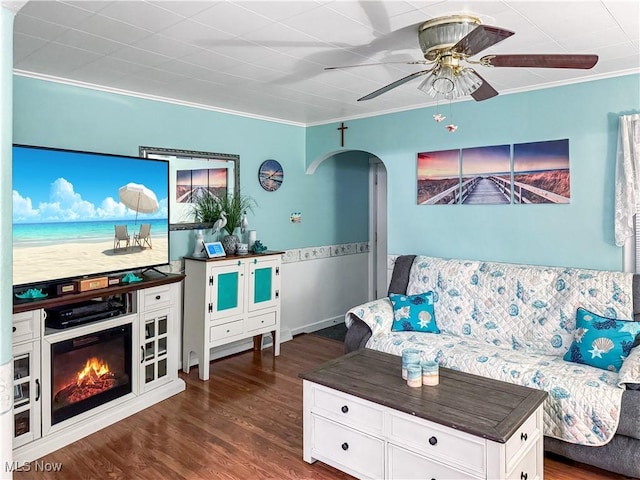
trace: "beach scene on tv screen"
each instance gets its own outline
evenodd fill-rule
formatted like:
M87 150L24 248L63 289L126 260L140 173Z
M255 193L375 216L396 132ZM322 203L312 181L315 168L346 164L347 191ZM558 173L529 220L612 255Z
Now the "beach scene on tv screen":
M13 153L13 285L21 285L119 271L135 270L149 266L165 264L169 259L168 165L166 161L155 161L139 158L21 147L15 146Z

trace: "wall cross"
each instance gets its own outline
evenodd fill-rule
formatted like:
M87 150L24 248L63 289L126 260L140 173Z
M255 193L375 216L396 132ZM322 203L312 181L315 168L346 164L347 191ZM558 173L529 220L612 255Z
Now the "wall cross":
M344 131L349 128L343 124L345 123L343 122L341 122L341 126L336 129L339 130L340 130L341 136L341 147L344 147Z

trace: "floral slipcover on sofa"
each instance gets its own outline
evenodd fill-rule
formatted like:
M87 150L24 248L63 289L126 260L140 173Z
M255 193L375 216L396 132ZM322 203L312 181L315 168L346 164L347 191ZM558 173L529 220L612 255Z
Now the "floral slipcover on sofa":
M626 386L640 383L640 347L634 348L634 339L640 331L640 322L634 322L633 275L628 273L447 259L421 256L407 256L403 261L411 260L404 291L393 291L394 278L389 292L410 296L432 292L434 320L440 333L427 333L419 331L425 317L413 328L407 318L407 309L395 311L389 298L383 298L351 309L346 315L347 343L353 343L353 335L365 331L370 335L365 347L398 355L407 347L421 349L423 360L435 360L443 366L547 391L549 395L545 403L545 444L558 443L557 453L631 476L640 476L640 391L632 391L632 403L625 397L626 421L620 424ZM587 321L600 320L589 327L612 327L623 335L621 351L614 351L605 331L581 326L576 334L576 313L579 308ZM587 363L597 362L611 350L621 366L596 367L583 363L579 348ZM621 445L616 445L614 454L605 451L614 437L625 437ZM589 337L589 344L579 345L590 329L598 338ZM396 331L399 319L406 328ZM403 274L394 271L394 277Z

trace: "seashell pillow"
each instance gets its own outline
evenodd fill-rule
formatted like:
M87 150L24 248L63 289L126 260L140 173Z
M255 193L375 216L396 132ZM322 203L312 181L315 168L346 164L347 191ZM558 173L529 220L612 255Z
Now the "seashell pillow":
M390 294L389 297L393 307L394 319L392 326L391 331L411 331L433 333L439 334L440 332L435 320L433 291L426 292L414 295Z
M573 342L563 359L570 362L585 364L598 368L615 372L619 371L625 358L629 355L637 335L640 331L640 322L618 320L599 316L580 307L577 311L576 318L576 328Z

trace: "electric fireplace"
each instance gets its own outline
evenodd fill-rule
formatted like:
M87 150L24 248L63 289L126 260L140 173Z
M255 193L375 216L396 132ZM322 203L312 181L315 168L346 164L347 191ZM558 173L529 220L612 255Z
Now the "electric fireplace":
M132 327L129 323L51 344L51 381L50 386L51 426L132 392Z

